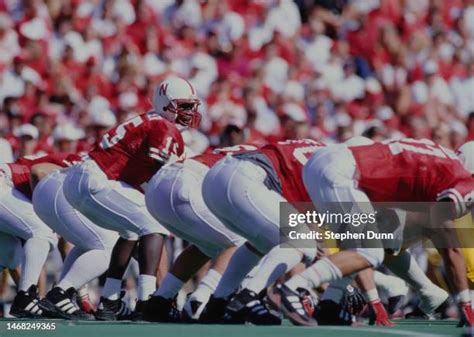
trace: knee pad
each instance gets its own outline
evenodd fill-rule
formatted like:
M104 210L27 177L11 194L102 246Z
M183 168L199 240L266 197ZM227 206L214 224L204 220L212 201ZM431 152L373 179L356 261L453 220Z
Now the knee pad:
M382 264L384 259L384 249L382 248L356 248L355 251L365 258L372 266L372 267L376 268Z

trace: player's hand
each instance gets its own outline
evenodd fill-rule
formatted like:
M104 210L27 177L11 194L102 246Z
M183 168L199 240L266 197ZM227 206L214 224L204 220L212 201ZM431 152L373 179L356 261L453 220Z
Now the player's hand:
M383 304L380 300L376 300L369 303L371 311L374 316L369 322L370 325L385 326L394 326L395 324L391 321L390 320L387 312Z
M472 307L470 300L469 302L459 304L460 316L460 320L457 326L459 327L470 326L474 326L474 313Z
M359 315L364 309L367 303L364 297L359 289L355 288L350 285L348 285L345 292L343 299L341 303L342 309L352 315Z

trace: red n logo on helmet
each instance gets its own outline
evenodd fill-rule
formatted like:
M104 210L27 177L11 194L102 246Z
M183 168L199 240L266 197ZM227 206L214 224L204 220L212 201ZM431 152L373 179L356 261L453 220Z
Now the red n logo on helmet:
M160 95L166 95L167 93L167 89L169 84L167 83L163 83L160 85L159 94Z

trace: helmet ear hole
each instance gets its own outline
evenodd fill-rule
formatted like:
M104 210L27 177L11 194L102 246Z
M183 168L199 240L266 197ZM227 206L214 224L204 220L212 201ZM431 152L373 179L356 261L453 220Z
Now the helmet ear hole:
M163 106L163 111L167 111L168 109L168 107L166 105L164 108Z

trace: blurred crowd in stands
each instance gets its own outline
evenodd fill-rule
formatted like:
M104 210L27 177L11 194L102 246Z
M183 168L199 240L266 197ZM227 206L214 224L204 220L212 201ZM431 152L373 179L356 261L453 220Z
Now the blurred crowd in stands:
M337 142L361 134L377 139L402 137L429 138L453 149L465 141L474 139L474 0L118 0L0 0L0 160L7 162L19 156L55 151L75 152L89 149L103 131L135 114L143 113L151 109L150 98L156 83L172 72L186 77L194 84L202 101L200 109L204 116L200 131L191 131L186 140L193 150L200 152L208 147L221 145L235 133L241 133L248 142L260 143L285 138L313 137L328 142Z

